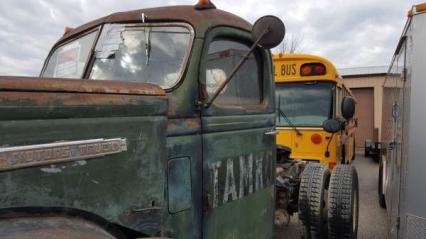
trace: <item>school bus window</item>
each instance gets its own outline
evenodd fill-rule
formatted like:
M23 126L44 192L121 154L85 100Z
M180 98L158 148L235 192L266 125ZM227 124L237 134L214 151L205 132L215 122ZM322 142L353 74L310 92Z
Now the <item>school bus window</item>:
M287 119L283 119L283 114L277 114L277 126L289 126L289 121L295 126L320 127L324 121L333 117L333 109L334 105L333 103L335 88L335 84L328 82L299 82L295 83L276 84L276 99L278 110L283 112Z

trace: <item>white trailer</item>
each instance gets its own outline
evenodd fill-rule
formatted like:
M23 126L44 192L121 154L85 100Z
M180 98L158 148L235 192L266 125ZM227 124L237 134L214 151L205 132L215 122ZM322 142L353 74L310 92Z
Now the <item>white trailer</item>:
M385 149L380 160L379 181L379 199L381 206L387 208L389 223L389 238L406 238L411 239L426 238L426 112L426 3L414 6L408 15L408 19L392 60L383 88L384 92L383 107L382 139Z

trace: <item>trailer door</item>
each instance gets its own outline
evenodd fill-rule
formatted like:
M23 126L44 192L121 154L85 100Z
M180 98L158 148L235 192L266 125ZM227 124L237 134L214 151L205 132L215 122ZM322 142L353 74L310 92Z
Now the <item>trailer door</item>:
M389 180L387 183L388 186L386 194L386 201L390 215L391 234L392 234L398 231L400 202L401 177L402 167L402 137L403 109L403 93L405 77L405 42L403 44L391 70L392 74L389 79L392 88L391 93L392 94L391 99L393 101L391 110L392 114L392 128L391 141L388 148L388 156L387 169L390 174ZM397 235L392 235L393 237Z

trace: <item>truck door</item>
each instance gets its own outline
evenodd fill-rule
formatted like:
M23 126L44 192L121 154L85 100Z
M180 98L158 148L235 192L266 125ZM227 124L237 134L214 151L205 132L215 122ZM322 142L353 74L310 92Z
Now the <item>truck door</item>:
M274 183L273 170L275 162L275 141L274 132L275 118L273 102L273 85L270 53L259 48L249 58L239 70L220 95L209 108L204 108L202 112L203 162L203 198L204 202L203 219L203 238L272 238L274 207ZM225 80L235 66L249 49L251 44L250 35L246 32L224 27L220 27L212 30L207 38L203 53L200 74L201 87L207 101Z

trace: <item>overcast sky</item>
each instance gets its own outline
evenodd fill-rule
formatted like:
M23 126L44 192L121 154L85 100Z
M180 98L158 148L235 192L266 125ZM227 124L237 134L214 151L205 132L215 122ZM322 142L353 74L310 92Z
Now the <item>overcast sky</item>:
M218 8L234 13L246 19L252 23L258 18L264 15L272 14L281 18L286 25L288 36L292 34L302 39L301 49L303 53L315 54L323 56L331 60L338 68L351 67L387 65L390 61L403 27L406 21L406 14L413 4L422 2L422 0L296 0L212 0ZM0 0L0 75L38 75L44 60L51 46L63 33L65 26L75 27L92 20L114 12L166 5L188 4L193 5L197 0L63 0Z

